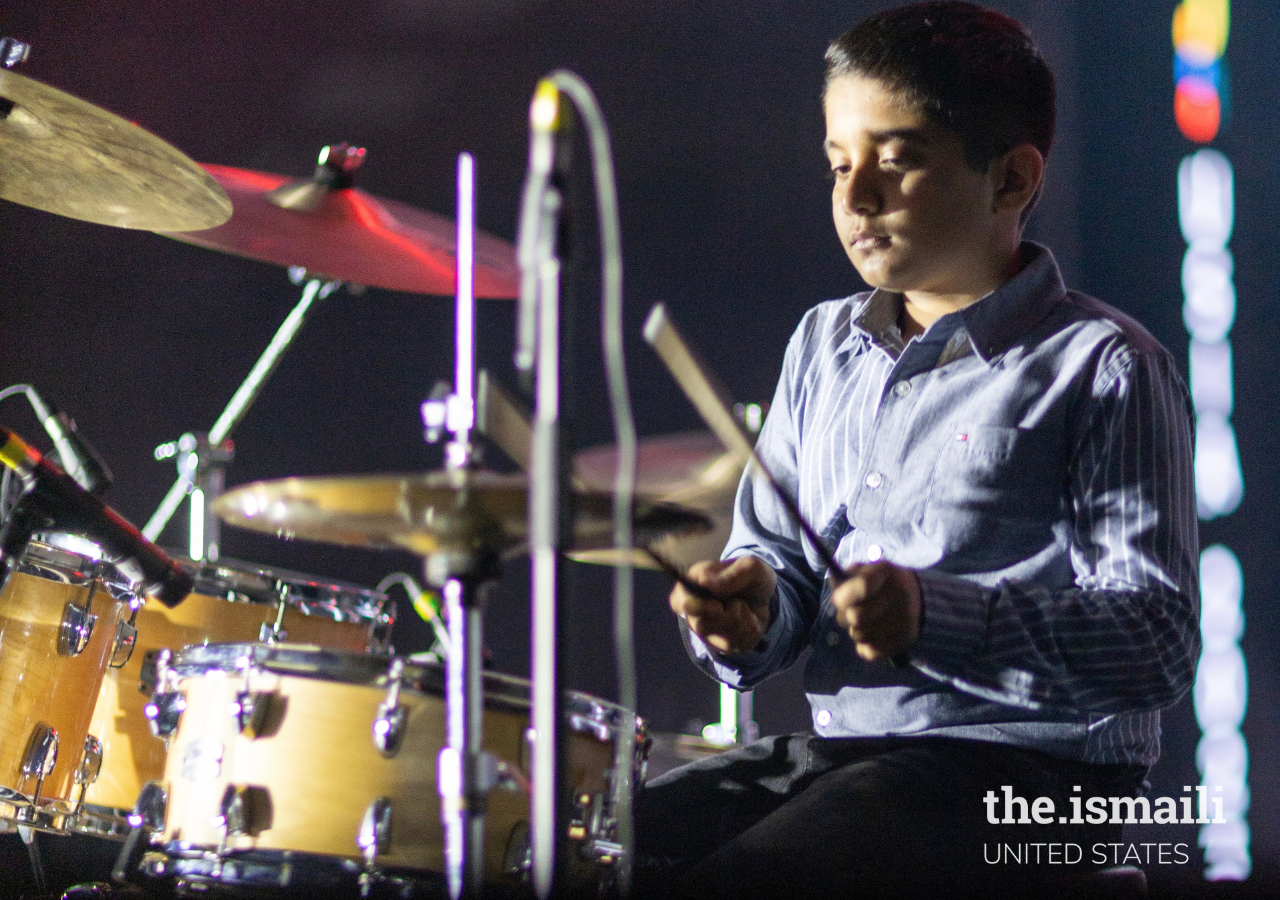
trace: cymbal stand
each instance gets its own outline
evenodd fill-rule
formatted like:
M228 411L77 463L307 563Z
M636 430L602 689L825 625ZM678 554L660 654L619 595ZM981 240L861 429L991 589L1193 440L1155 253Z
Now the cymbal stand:
M301 326L314 301L325 298L341 285L340 281L312 278L307 280L299 300L207 434L185 433L180 439L156 447L156 459L176 458L179 476L141 532L150 540L155 541L183 501L190 497L189 555L194 559L217 560L220 552L220 522L211 510L213 502L222 491L225 481L225 468L233 457L234 445L228 438L259 394ZM295 284L307 277L305 270L293 266L288 273Z
M449 639L446 660L447 745L439 753L437 772L445 839L446 882L451 899L480 897L484 872L484 828L488 795L497 782L497 761L482 749L483 701L483 606L487 586L499 575L500 559L495 548L476 550L444 550L428 556L423 567L426 580L443 591ZM455 333L455 390L445 397L434 395L423 403L421 413L429 442L437 438L443 425L454 437L445 447L447 467L463 484L476 455L469 436L474 424L474 160L468 152L459 154L457 174L457 263ZM459 511L466 513L466 488L460 494Z

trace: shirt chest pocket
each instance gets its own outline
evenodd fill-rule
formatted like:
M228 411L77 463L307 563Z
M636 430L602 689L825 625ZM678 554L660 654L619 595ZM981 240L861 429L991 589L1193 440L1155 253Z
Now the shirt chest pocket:
M1048 434L1006 426L977 425L957 427L937 456L922 525L930 538L939 544L945 556L982 561L985 567L997 568L1034 553L1052 539L1051 527L1064 492L1065 474L1058 443Z

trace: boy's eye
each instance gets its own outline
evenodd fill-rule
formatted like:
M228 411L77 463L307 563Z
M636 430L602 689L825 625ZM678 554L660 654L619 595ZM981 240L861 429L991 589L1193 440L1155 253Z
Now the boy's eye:
M911 168L919 163L917 156L909 151L896 150L894 151L885 153L880 160L880 165L885 168L896 170L903 170Z
M827 173L827 180L834 181L847 175L850 170L849 164L831 165Z

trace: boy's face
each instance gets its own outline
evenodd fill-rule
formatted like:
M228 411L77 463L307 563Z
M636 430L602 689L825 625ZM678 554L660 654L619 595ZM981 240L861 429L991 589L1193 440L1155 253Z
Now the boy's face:
M898 92L873 79L851 74L831 81L825 97L826 149L834 178L832 199L835 228L850 260L868 285L898 292L947 295L989 292L989 271L995 246L995 190L989 173L976 172L967 165L960 136L929 120L923 111L905 102Z

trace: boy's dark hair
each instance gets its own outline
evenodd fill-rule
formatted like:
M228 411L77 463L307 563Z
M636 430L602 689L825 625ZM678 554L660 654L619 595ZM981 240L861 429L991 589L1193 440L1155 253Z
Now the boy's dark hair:
M1022 143L1031 142L1047 159L1052 142L1055 122L1055 79L1025 28L1012 18L967 2L944 1L919 3L875 14L847 31L832 43L826 53L826 84L847 74L873 78L903 93L908 101L919 105L930 119L960 135L968 166L984 172L991 160Z

